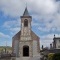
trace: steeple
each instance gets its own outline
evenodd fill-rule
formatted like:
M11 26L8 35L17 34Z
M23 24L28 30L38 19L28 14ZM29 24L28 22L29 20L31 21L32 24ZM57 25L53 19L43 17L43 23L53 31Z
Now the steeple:
M26 6L23 16L29 16L29 14L27 8Z

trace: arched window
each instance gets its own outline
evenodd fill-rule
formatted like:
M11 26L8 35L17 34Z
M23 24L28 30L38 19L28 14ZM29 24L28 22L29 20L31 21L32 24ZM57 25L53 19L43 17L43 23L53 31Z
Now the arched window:
M26 18L24 21L24 26L27 27L28 25L28 20Z

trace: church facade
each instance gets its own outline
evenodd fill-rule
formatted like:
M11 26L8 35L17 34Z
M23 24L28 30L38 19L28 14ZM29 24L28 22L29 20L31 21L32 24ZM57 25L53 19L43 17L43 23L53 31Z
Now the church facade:
M12 41L12 47L13 53L15 53L17 57L32 57L40 55L39 52L40 54L40 38L33 32L31 28L32 16L30 16L28 12L27 7L26 7L24 12L23 15L22 17L21 15L21 29L17 34L13 36Z

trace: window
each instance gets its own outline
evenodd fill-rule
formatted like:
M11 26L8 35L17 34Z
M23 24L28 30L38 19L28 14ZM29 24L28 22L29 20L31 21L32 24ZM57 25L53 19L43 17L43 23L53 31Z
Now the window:
M24 26L27 27L28 25L28 20L26 18L24 21Z

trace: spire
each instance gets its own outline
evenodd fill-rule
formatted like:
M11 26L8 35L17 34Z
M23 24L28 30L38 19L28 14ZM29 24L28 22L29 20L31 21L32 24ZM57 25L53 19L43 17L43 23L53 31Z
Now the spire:
M27 8L26 6L23 16L29 16L29 14Z

